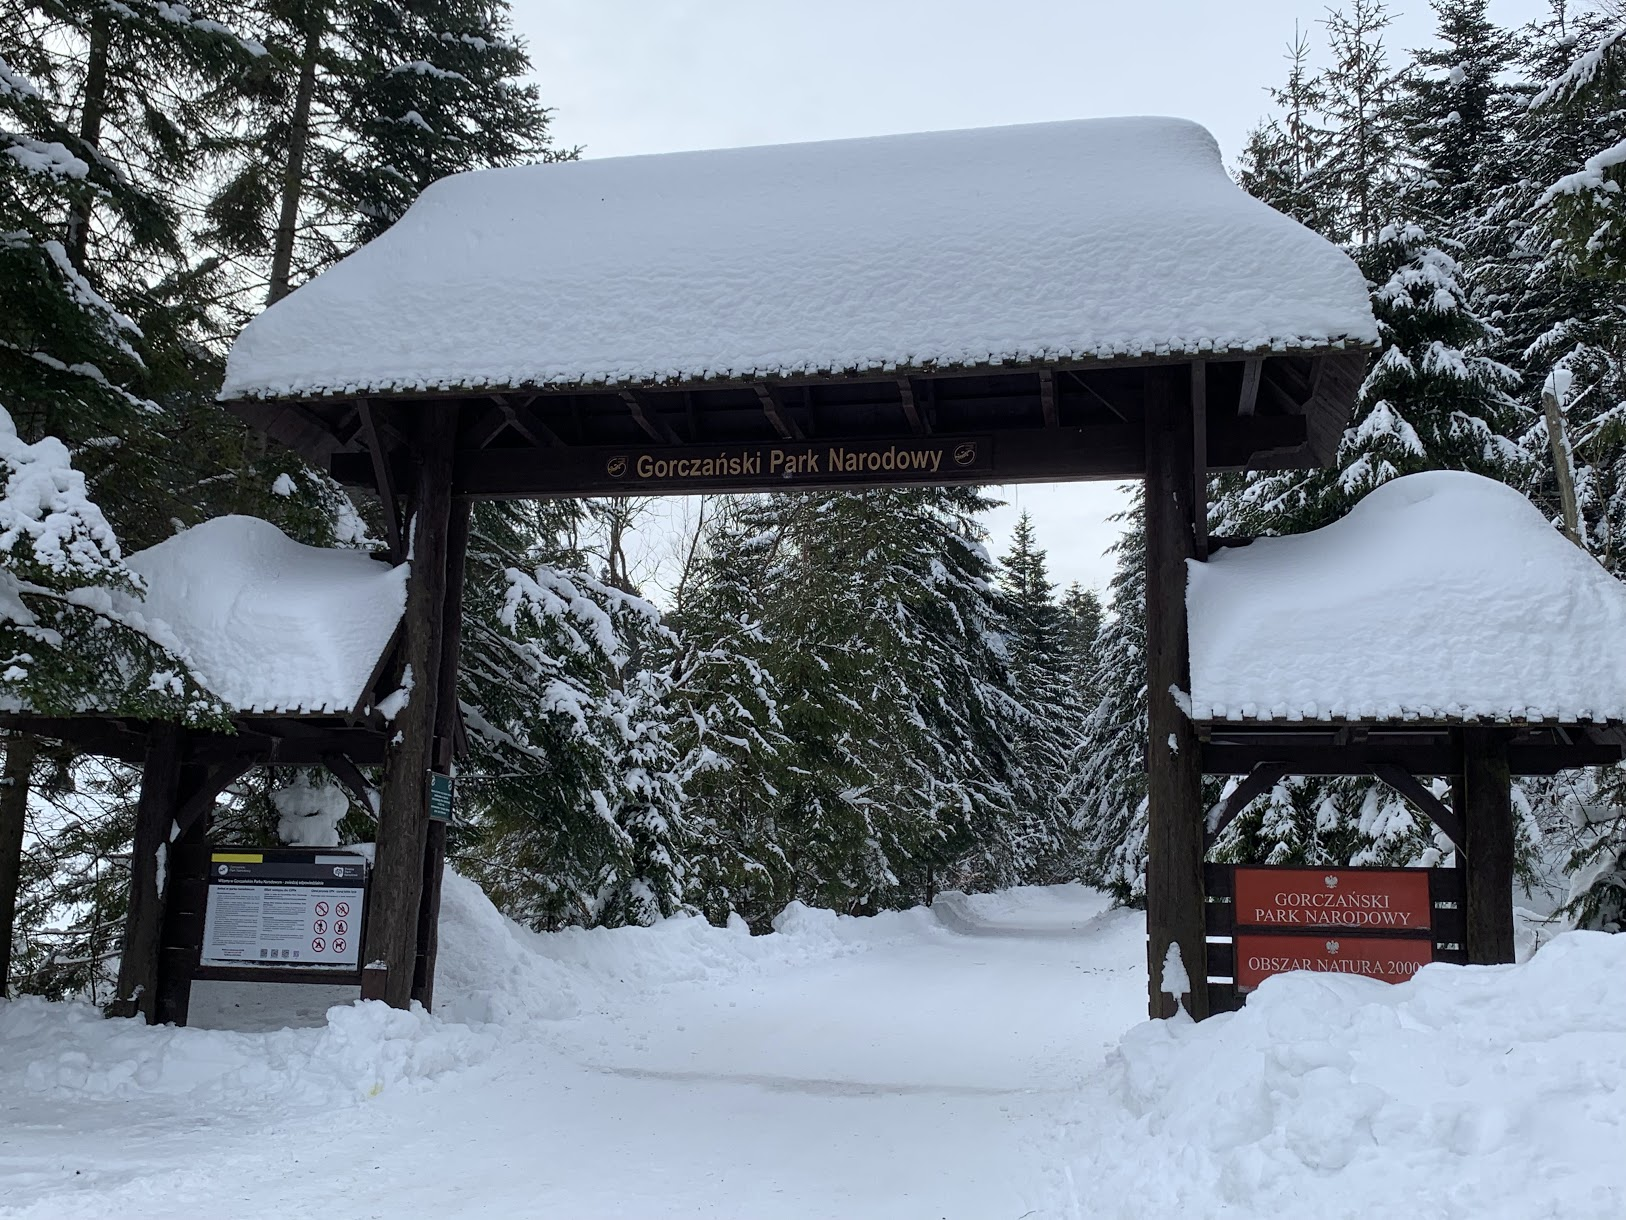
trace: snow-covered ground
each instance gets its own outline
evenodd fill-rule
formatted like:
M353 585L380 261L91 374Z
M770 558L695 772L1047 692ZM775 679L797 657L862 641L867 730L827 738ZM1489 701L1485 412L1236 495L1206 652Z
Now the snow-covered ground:
M1144 1023L1141 921L1080 886L941 899L934 909L852 920L793 906L767 938L679 919L648 929L535 936L504 921L469 883L448 878L437 1016L345 1004L319 1019L314 989L296 992L307 1026L281 1029L292 1010L267 1005L268 989L214 989L195 1008L235 1028L170 1030L103 1020L89 1009L24 1000L0 1007L0 1217L461 1217L1043 1217L1428 1215L1614 1217L1626 1214L1619 1150L1626 1145L1626 937L1560 936L1526 966L1487 970L1429 968L1407 987L1321 976L1272 980L1244 1013L1197 1026Z

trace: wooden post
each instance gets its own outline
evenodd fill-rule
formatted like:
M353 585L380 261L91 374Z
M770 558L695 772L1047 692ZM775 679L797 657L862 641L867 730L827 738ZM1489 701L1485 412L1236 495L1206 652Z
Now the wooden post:
M31 776L38 751L38 738L14 731L5 738L4 789L0 791L0 1001L7 997L17 898L20 889L22 848L25 836Z
M1466 841L1465 908L1467 961L1471 964L1497 964L1514 962L1513 882L1515 841L1506 735L1494 729L1470 728L1463 731L1463 830Z
M460 717L457 694L465 568L470 532L471 502L461 499L452 505L449 522L440 673L435 725L436 770L442 769L452 761ZM415 965L412 998L432 1011L436 960L438 951L438 924L448 828L444 822L428 823L422 898L420 904L417 959Z
M423 405L415 440L418 469L412 501L411 569L402 636L405 662L411 671L411 694L393 722L395 733L386 757L365 945L364 976L392 1007L409 1007L413 988L424 864L428 832L428 775L431 765L440 677L442 616L444 612L455 415L448 405ZM378 988L379 967L386 971Z
M125 1017L144 1016L150 1024L156 1021L165 881L170 833L180 797L182 729L174 723L159 723L151 730L137 806L130 870L130 891L115 998L107 1010L110 1016Z
M201 906L186 911L186 889L178 890L177 881L185 882L175 864L177 849L204 847L214 814L208 808L197 814L171 843L169 851L169 875L160 927L161 935L154 1018L157 1023L186 1026L188 1019L196 949L179 950L178 946L200 944L204 913ZM181 768L177 794L177 810L194 798L207 794L211 801L226 785L204 765L192 764ZM234 780L240 769L232 768L231 773Z
M1180 710L1175 691L1190 688L1186 607L1187 561L1195 555L1195 512L1193 482L1194 441L1187 369L1160 365L1146 371L1146 631L1148 698L1148 817L1147 910L1150 1015L1155 1018L1175 1015L1175 1001L1162 991L1163 968L1170 944L1177 944L1191 984L1185 1007L1198 1020L1208 1015L1203 872L1204 820L1200 747L1191 720Z

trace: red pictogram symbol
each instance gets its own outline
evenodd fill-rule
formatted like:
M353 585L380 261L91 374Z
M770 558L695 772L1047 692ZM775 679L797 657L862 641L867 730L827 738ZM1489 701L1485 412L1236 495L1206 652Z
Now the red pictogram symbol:
M329 914L329 904L324 901L318 901L315 905L315 915L324 917Z
M325 951L326 947L326 941L320 937L316 937L311 942L313 951L317 953L321 953Z
M336 904L336 914L340 917L347 917L350 912L349 903L341 901ZM319 914L326 914L326 910L319 910Z
M342 935L348 932L348 923L343 919L339 919L335 921L333 930L336 935Z
M335 939L333 942L333 951L337 954L343 954L346 950L346 941L343 939Z
M327 921L322 919L318 919L313 922L313 931L315 934L322 935L326 934L328 930L327 925Z

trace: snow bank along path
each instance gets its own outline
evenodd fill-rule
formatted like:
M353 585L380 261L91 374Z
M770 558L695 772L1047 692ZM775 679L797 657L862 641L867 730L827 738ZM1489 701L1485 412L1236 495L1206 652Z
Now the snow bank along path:
M1056 1124L1070 1093L1144 1007L1140 920L1077 886L951 901L958 932L923 910L859 921L792 906L767 938L679 919L649 929L532 935L502 920L472 885L448 875L436 1018L369 1005L334 1008L325 1027L247 1034L105 1022L87 1009L25 1001L0 1008L0 1217L50 1218L479 1216L635 1217L1015 1217L1042 1205Z
M0 1005L0 1217L10 1220L207 1217L547 1217L1039 1220L1411 1216L1473 1220L1617 1220L1626 1213L1626 936L1562 934L1518 967L1427 967L1405 986L1321 973L1269 978L1242 1011L1203 1022L1143 1022L1144 923L1079 886L940 900L939 908L858 920L792 906L767 938L679 919L648 929L535 936L506 923L472 885L448 875L442 946L443 1011L434 1018L372 1004L335 1007L322 1027L236 1033L107 1022L86 1008L29 1001Z
M1197 719L1374 719L1487 717L1575 722L1626 718L1626 588L1554 529L1527 499L1506 485L1469 473L1441 471L1404 476L1374 490L1340 521L1303 535L1262 539L1189 565L1188 608L1190 625L1193 716Z
M244 328L230 355L222 398L726 378L1236 349L1261 350L1377 341L1364 280L1349 258L1321 237L1246 195L1227 176L1214 138L1194 122L1128 117L515 167L453 175L430 186L388 232L278 302Z

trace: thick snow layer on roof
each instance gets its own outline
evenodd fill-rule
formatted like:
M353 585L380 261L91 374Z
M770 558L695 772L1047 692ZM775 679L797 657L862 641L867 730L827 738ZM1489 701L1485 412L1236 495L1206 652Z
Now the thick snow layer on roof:
M1198 124L1167 118L1122 118L586 161L469 172L434 183L390 231L265 311L244 330L231 354L223 397L767 376L880 368L1375 342L1365 281L1345 255L1322 238L1246 195L1227 178L1215 140Z
M1262 540L1190 565L1188 596L1193 716L1196 720L1317 718L1358 720L1492 718L1582 721L1626 719L1626 587L1557 532L1528 500L1506 485L1462 472L1433 472L1400 478L1373 491L1341 521L1305 535Z
M295 542L271 524L251 517L229 516L203 523L128 558L128 566L146 579L146 598L115 597L119 614L188 661L198 681L236 712L343 713L356 705L404 610L407 567L387 567L359 551L315 548Z

